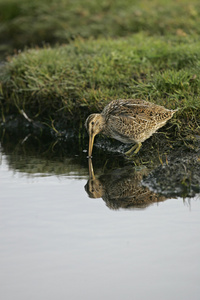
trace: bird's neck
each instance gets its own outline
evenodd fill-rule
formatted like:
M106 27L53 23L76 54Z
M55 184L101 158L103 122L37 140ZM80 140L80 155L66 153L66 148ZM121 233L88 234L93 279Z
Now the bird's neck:
M101 132L103 133L105 130L106 120L104 116L105 115L99 114L98 118L99 116L99 121L101 125L100 128L101 126Z

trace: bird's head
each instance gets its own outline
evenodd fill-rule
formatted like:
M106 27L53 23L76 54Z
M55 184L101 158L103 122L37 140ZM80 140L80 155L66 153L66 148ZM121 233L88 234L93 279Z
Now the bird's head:
M105 123L104 117L100 114L92 114L86 119L85 126L88 132L89 136L89 145L88 156L91 157L92 153L93 145L94 141L94 137L103 130Z

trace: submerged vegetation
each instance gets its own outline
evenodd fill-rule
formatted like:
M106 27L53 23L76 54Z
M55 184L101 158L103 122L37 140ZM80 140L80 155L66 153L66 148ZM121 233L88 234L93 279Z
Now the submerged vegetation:
M57 121L65 118L75 121L84 119L86 114L99 111L112 99L125 98L140 98L160 104L172 109L181 108L171 122L181 134L199 133L200 123L200 44L198 36L200 32L200 3L194 0L189 3L183 0L177 1L133 1L129 0L105 1L84 1L56 0L46 1L9 0L5 1L0 0L0 39L4 44L8 43L11 47L22 48L26 45L32 47L9 57L7 62L2 68L0 76L1 81L0 92L1 118L4 122L9 114L22 114L32 119L52 124L52 120ZM41 48L35 46L50 43L55 47L45 45ZM57 43L66 43L61 46Z

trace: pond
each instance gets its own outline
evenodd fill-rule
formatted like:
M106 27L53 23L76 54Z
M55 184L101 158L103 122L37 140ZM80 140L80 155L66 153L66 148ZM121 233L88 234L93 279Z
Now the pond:
M111 155L102 150L96 151L93 161L87 159L87 144L73 143L73 139L61 142L54 141L29 135L20 138L14 134L4 134L1 139L0 186L1 193L0 200L1 209L0 236L1 241L0 248L1 283L0 294L2 300L71 299L143 299L198 300L200 293L200 264L199 260L200 246L200 194L198 184L190 185L190 191L183 197L181 187L173 188L174 193L164 189L158 194L155 187L157 180L151 180L155 170L149 171L144 165L136 166L128 162L117 152Z

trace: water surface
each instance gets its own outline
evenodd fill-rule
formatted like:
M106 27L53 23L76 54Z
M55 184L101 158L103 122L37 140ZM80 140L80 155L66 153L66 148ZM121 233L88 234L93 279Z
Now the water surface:
M198 192L194 197L184 199L179 196L175 198L157 194L141 184L141 178L146 171L144 167L133 169L128 164L118 166L113 170L105 170L106 156L101 163L103 168L98 167L98 172L104 174L89 179L87 158L83 148L72 152L58 151L57 146L45 147L45 140L39 141L35 138L35 143L31 142L31 147L26 147L23 139L13 144L2 142L0 172L0 204L1 208L0 235L1 242L0 247L1 284L0 291L0 296L2 300L70 299L74 300L83 299L164 299L198 300L200 293L200 264L199 260L200 246L200 201ZM121 188L127 186L130 181L130 185L120 194Z

